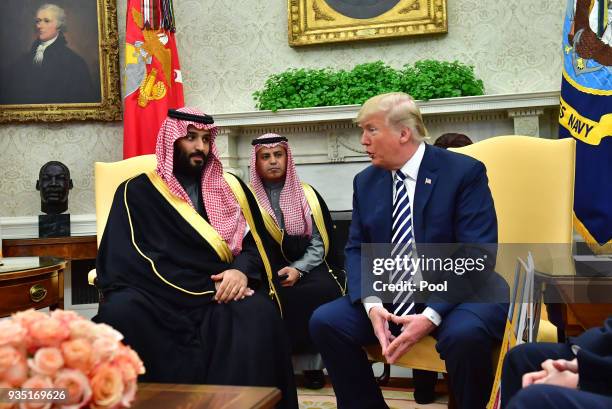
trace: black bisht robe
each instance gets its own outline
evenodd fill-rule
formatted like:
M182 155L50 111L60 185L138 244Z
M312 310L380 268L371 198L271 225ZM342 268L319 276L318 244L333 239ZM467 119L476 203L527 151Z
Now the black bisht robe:
M142 174L121 184L117 189L97 256L97 284L104 297L94 321L110 324L125 336L125 342L138 352L146 367L146 374L139 380L147 382L271 386L280 388L284 398L278 407L297 408L297 398L290 358L289 344L276 307L261 282L263 266L251 232L243 240L243 250L231 263L223 262L213 247L162 195L146 175ZM240 301L218 304L214 301L214 283L209 277L230 268L236 268L246 274L255 294ZM256 203L248 190L241 183L251 205ZM171 286L176 286L199 295L192 295ZM190 217L201 218L194 209ZM254 215L260 226L262 220Z
M328 238L327 254L322 263L308 272L291 287L283 287L278 279L277 271L302 257L310 243L310 237L290 235L283 232L280 244L273 238L274 234L266 229L273 269L273 283L281 303L283 319L289 335L293 353L312 352L318 352L311 339L309 332L309 321L312 314L320 305L330 302L343 295L346 287L346 275L337 259L337 253L333 239L333 225L330 213L326 204L323 199L315 189L309 186L317 198L312 197L308 201L312 211L322 215L322 223L318 223L315 216L315 221L320 234ZM275 222L269 216L267 226Z

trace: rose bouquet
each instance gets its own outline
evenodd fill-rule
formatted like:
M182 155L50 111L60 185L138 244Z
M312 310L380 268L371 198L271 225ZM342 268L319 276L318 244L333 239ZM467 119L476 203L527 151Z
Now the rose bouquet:
M0 402L0 408L39 409L60 408L64 409L93 408L116 408L129 407L135 396L138 375L145 372L143 364L135 351L121 343L124 336L106 324L95 324L72 311L56 310L49 314L34 310L28 310L14 314L8 319L0 321L0 390L23 391L41 390L50 391L63 391L63 399L56 401L35 400L32 396L18 395L18 402L5 399Z

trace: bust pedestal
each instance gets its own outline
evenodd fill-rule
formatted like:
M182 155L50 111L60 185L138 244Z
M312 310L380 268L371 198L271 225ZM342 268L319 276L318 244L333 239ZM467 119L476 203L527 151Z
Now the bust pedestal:
M38 217L39 237L63 237L70 236L70 214L52 214L50 215L39 215Z

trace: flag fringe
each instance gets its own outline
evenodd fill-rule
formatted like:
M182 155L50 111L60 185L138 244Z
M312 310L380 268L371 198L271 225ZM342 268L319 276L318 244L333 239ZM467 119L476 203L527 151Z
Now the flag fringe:
M175 24L173 1L171 0L161 0L161 27L174 33L176 29Z
M173 0L141 0L141 9L143 12L143 23L140 27L141 29L164 30L174 32L176 31L174 10L173 5Z

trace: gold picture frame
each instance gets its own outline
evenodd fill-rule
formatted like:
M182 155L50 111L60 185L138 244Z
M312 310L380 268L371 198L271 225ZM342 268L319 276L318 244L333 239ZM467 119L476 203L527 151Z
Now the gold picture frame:
M0 12L12 26L3 32L10 33L10 38L0 38L0 52L4 56L0 63L0 122L49 122L94 120L99 121L117 121L122 119L122 105L120 87L119 53L116 0L1 0ZM37 61L37 52L49 36L42 22L48 20L49 12L60 22L54 29L55 40L43 50L41 63ZM40 8L45 3L54 5L58 8ZM47 20L40 17L46 13Z
M325 43L376 39L405 36L439 33L444 33L448 32L447 15L447 0L382 0L378 1L342 0L288 0L288 37L290 46L300 46Z

